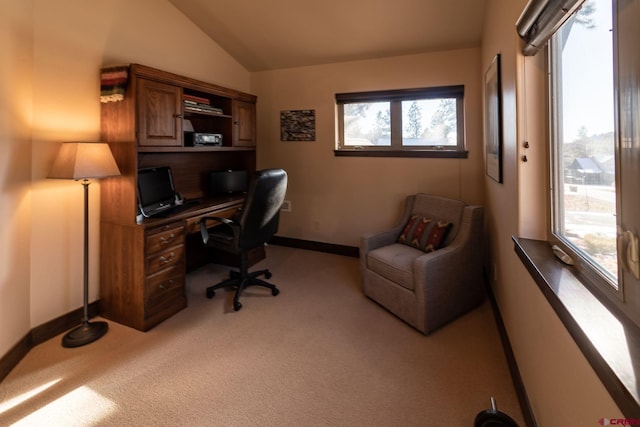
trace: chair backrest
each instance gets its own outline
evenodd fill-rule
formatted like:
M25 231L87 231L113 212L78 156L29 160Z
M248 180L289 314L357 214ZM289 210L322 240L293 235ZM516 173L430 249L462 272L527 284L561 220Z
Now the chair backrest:
M277 232L279 219L279 212L284 200L287 187L287 173L281 169L266 169L268 170L257 171L249 187L244 203L241 216L239 221L241 228L239 239L239 247L243 249L249 249L260 246L270 239Z
M449 222L452 224L443 244L444 247L456 238L461 222L464 208L468 205L464 201L421 193L413 195L414 199L412 210L413 213L428 217Z

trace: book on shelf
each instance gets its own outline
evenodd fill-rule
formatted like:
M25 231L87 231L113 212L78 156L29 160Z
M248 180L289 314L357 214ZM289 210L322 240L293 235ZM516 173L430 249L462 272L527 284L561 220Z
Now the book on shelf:
M206 98L198 96L187 94L183 94L183 98L184 102L188 102L186 101L193 102L199 104L203 104L208 105L210 104L210 100Z
M222 109L208 105L204 104L193 104L185 102L184 107L185 111L198 112L204 112L216 114L220 114L220 115L224 114Z

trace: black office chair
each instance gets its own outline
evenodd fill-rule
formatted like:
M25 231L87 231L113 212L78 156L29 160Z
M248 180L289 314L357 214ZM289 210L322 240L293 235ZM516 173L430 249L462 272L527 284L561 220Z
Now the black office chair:
M257 277L263 275L268 279L272 276L268 269L248 272L248 252L253 249L264 245L277 231L279 219L279 212L284 200L287 186L287 173L281 169L269 169L256 172L250 185L241 210L238 216L235 220L217 217L205 217L200 220L200 226L203 243L206 247L221 250L225 252L240 256L240 271L230 271L230 278L207 288L206 293L207 298L213 298L217 289L229 287L235 288L233 307L235 311L241 310L242 304L238 300L246 287L257 285L270 289L273 296L279 295L279 291L276 286ZM208 226L213 222L218 222L216 226Z

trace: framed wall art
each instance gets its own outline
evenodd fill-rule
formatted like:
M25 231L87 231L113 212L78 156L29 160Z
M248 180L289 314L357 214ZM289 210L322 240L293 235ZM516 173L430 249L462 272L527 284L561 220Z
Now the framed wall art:
M280 112L280 125L281 141L315 141L315 110L287 110Z
M496 54L485 73L484 78L485 91L484 92L484 130L485 160L486 174L499 183L503 183L502 164L503 138L502 113L501 75L500 66L500 54Z

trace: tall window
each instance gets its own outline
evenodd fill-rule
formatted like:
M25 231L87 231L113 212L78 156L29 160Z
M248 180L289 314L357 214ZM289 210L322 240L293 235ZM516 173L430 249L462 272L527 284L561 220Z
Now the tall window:
M396 151L438 150L451 152L464 150L463 98L464 86L448 86L444 87L336 94L338 114L338 133L337 150L355 150L385 152Z
M591 276L595 280L614 290L618 290L618 270L616 236L616 131L614 84L613 17L612 0L587 0L579 12L571 17L554 36L550 44L551 95L553 199L552 232L580 261L578 267Z

